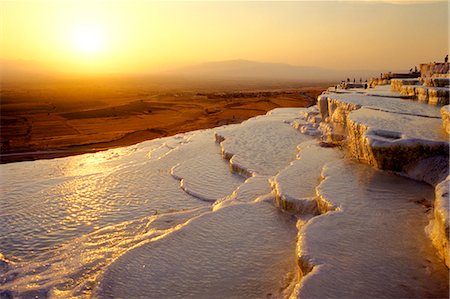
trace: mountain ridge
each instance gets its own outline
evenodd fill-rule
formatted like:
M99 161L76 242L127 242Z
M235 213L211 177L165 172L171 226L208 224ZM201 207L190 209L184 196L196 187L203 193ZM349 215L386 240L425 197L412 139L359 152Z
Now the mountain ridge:
M242 78L265 79L276 79L285 80L289 79L300 80L343 80L350 76L359 80L360 77L364 79L378 75L382 71L376 70L339 70L308 66L298 66L284 63L262 62L254 61L243 59L231 59L233 60L211 61L175 69L169 70L164 74L195 77L222 78Z
M385 70L343 70L329 69L321 67L307 66L300 66L283 63L267 62L262 62L243 59L232 59L230 60L210 61L162 71L151 71L126 74L100 74L99 76L131 76L135 75L140 76L161 76L178 77L192 79L210 79L217 80L224 79L261 80L325 82L346 80L347 78L359 80L360 77L364 80L373 77L377 77ZM0 60L0 76L2 80L24 79L60 77L71 76L70 72L45 68L39 62L26 60ZM74 73L72 76L79 77L79 73Z

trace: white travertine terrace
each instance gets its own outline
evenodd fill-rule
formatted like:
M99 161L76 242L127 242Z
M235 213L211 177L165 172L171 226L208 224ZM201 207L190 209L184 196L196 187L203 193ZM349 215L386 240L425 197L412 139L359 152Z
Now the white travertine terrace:
M434 62L436 63L430 63L420 64L420 67L421 77L427 78L425 77L434 77L445 76L449 74L449 68L450 64L447 62L442 63L438 63Z
M330 90L318 98L317 107L278 109L239 124L187 133L99 153L65 158L1 165L2 195L0 218L4 223L0 237L0 249L9 246L9 251L0 252L0 293L0 297L67 297L226 298L364 298L371 297L432 298L448 296L448 235L449 226L448 185L448 136L442 125L448 124L448 106L444 108L401 98L399 93L385 85L372 89ZM44 254L36 253L31 259L25 254L42 243ZM8 255L21 257L9 263Z
M392 91L400 92L402 96L410 97L410 98L433 105L449 105L450 89L449 85L450 83L450 75L448 72L448 63L445 64L421 65L422 70L422 77L418 78L390 79L390 85Z
M440 119L426 117L406 115L374 110L366 108L362 108L351 113L347 119L348 143L349 151L356 159L381 169L397 171L404 171L404 167L430 157L442 155L448 155L448 146L447 139L443 132Z
M303 214L311 214L315 215L320 213L320 206L317 205L317 198L315 190L321 174L321 170L326 163L342 158L342 153L335 148L328 148L320 147L316 141L302 143L299 147L299 152L298 159L294 161L287 167L275 176L272 183L277 195L277 202L283 209Z
M450 206L449 208L450 201L449 193L450 175L448 177L435 187L435 197L434 220L430 223L430 227L431 231L430 233L433 244L438 250L438 251L448 267L450 267L449 244L449 220Z
M235 172L240 173L248 177L255 175L274 175L282 165L283 166L286 160L293 160L295 156L297 144L311 139L311 137L303 134L299 134L284 120L292 120L292 110L298 113L298 109L276 109L269 112L270 117L256 117L244 122L238 126L230 126L216 131L216 140L220 141L220 145L222 149L222 155L225 159L230 160L231 167ZM285 150L279 152L278 148L284 148ZM267 140L271 140L272 144L268 144ZM261 125L262 121L266 126ZM276 148L272 145L277 144Z
M338 124L346 128L349 151L356 159L381 169L400 171L404 171L407 166L429 157L443 155L448 155L448 138L442 128L439 108L408 100L374 96L367 96L359 94L331 94L319 95L318 104L322 117L327 118L329 123Z
M420 81L423 81L423 85L425 86L436 87L448 87L450 84L450 76L446 76L448 77L434 77L424 78Z
M446 87L432 87L422 86L418 86L414 88L415 90L415 96L416 94L418 100L420 101L427 102L432 105L445 105L449 103L450 88Z
M413 101L402 99L389 97L375 96L367 96L363 94L351 93L345 94L327 93L319 96L318 100L320 112L323 118L327 116L331 116L338 105L342 106L344 105L353 110L358 109L363 106L371 109L402 114L415 115L429 117L440 118L440 113L438 108ZM325 103L321 103L321 101L325 101Z
M392 98L390 104L386 98L380 98L372 104L371 98L349 90L348 94L340 94L326 93L318 97L318 105L322 115L330 123L345 127L346 135L345 143L351 156L359 161L380 169L394 171L417 180L421 180L436 187L436 200L434 206L434 218L430 226L432 227L430 236L436 248L448 266L448 232L449 228L448 209L448 178L444 179L448 174L449 138L448 140L449 107L445 106L441 108L412 101ZM410 83L415 80L405 80ZM403 86L404 90L410 86ZM327 124L326 128L333 128ZM414 87L416 93L419 89ZM447 193L443 191L447 187ZM397 80L393 79L394 85ZM441 88L432 88L436 90Z
M391 89L398 92L401 91L402 86L417 85L418 85L420 81L417 77L417 79L410 79L407 78L403 79L391 79Z
M422 208L414 202L414 198L432 196L431 188L394 175L387 175L368 166L344 160L326 164L322 174L324 179L317 189L318 195L332 207L332 211L313 218L300 229L298 248L300 267L304 276L297 287L297 298L420 298L445 296L448 291L442 280L446 274L440 271L429 258L436 262L438 258L432 254L434 250L423 229L426 224L426 219L418 220L414 214Z
M449 135L450 133L450 105L445 105L447 106L443 106L440 111L441 113L442 119L442 123L444 128Z
M225 197L236 189L242 182L242 177L235 175L229 175L229 170L226 166L227 163L221 158L219 153L215 153L213 154L206 154L186 160L175 166L171 169L172 176L180 181L181 188L187 193L195 197L205 201L214 202Z

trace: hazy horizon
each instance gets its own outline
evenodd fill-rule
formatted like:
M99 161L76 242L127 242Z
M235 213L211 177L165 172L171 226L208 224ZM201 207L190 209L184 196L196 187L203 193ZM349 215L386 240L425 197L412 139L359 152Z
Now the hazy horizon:
M345 69L341 70L310 66L302 66L283 63L237 59L218 61L207 61L189 65L162 70L152 70L137 72L127 72L93 73L74 72L55 69L51 70L41 66L40 64L34 61L20 60L0 60L1 71L0 78L3 82L12 81L17 81L17 79L26 79L18 81L26 81L30 78L48 78L57 77L64 79L90 77L96 78L109 77L176 77L183 78L190 77L198 79L210 77L212 79L228 78L271 79L308 79L307 76L312 75L309 79L314 82L318 81L329 82L338 79L343 79L343 76L354 76L358 77L362 76L366 78L377 76L380 72L391 71L407 71L407 69Z
M3 32L0 46L2 50L0 55L3 77L12 76L11 69L29 69L51 73L66 73L90 75L99 74L125 74L156 73L188 67L208 62L227 61L239 59L267 63L274 63L342 71L349 70L406 70L422 62L442 61L448 50L448 1L396 1L266 2L150 2L58 1L13 1L1 3Z

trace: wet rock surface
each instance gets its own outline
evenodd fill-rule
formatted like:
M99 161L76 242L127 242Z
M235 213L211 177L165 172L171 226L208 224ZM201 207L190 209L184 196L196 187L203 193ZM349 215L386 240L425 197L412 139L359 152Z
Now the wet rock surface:
M448 293L448 233L448 152L448 138L442 126L441 108L395 96L400 94L382 86L364 91L360 88L322 94L314 108L278 109L240 124L182 134L105 152L60 159L2 165L3 196L0 202L0 217L9 221L1 230L0 239L1 264L0 291L3 296L83 297L226 298L296 297L301 298L446 297Z

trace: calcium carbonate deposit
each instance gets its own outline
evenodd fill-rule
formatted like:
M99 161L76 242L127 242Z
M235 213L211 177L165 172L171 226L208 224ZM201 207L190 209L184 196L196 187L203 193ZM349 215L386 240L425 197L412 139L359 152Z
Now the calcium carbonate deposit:
M123 298L423 298L448 297L448 236L449 224L448 183L448 136L442 123L448 127L448 109L408 99L384 86L373 89L353 89L329 91L319 97L317 107L277 109L239 124L181 134L108 151L65 158L1 165L0 234L0 298L66 298L70 297Z

